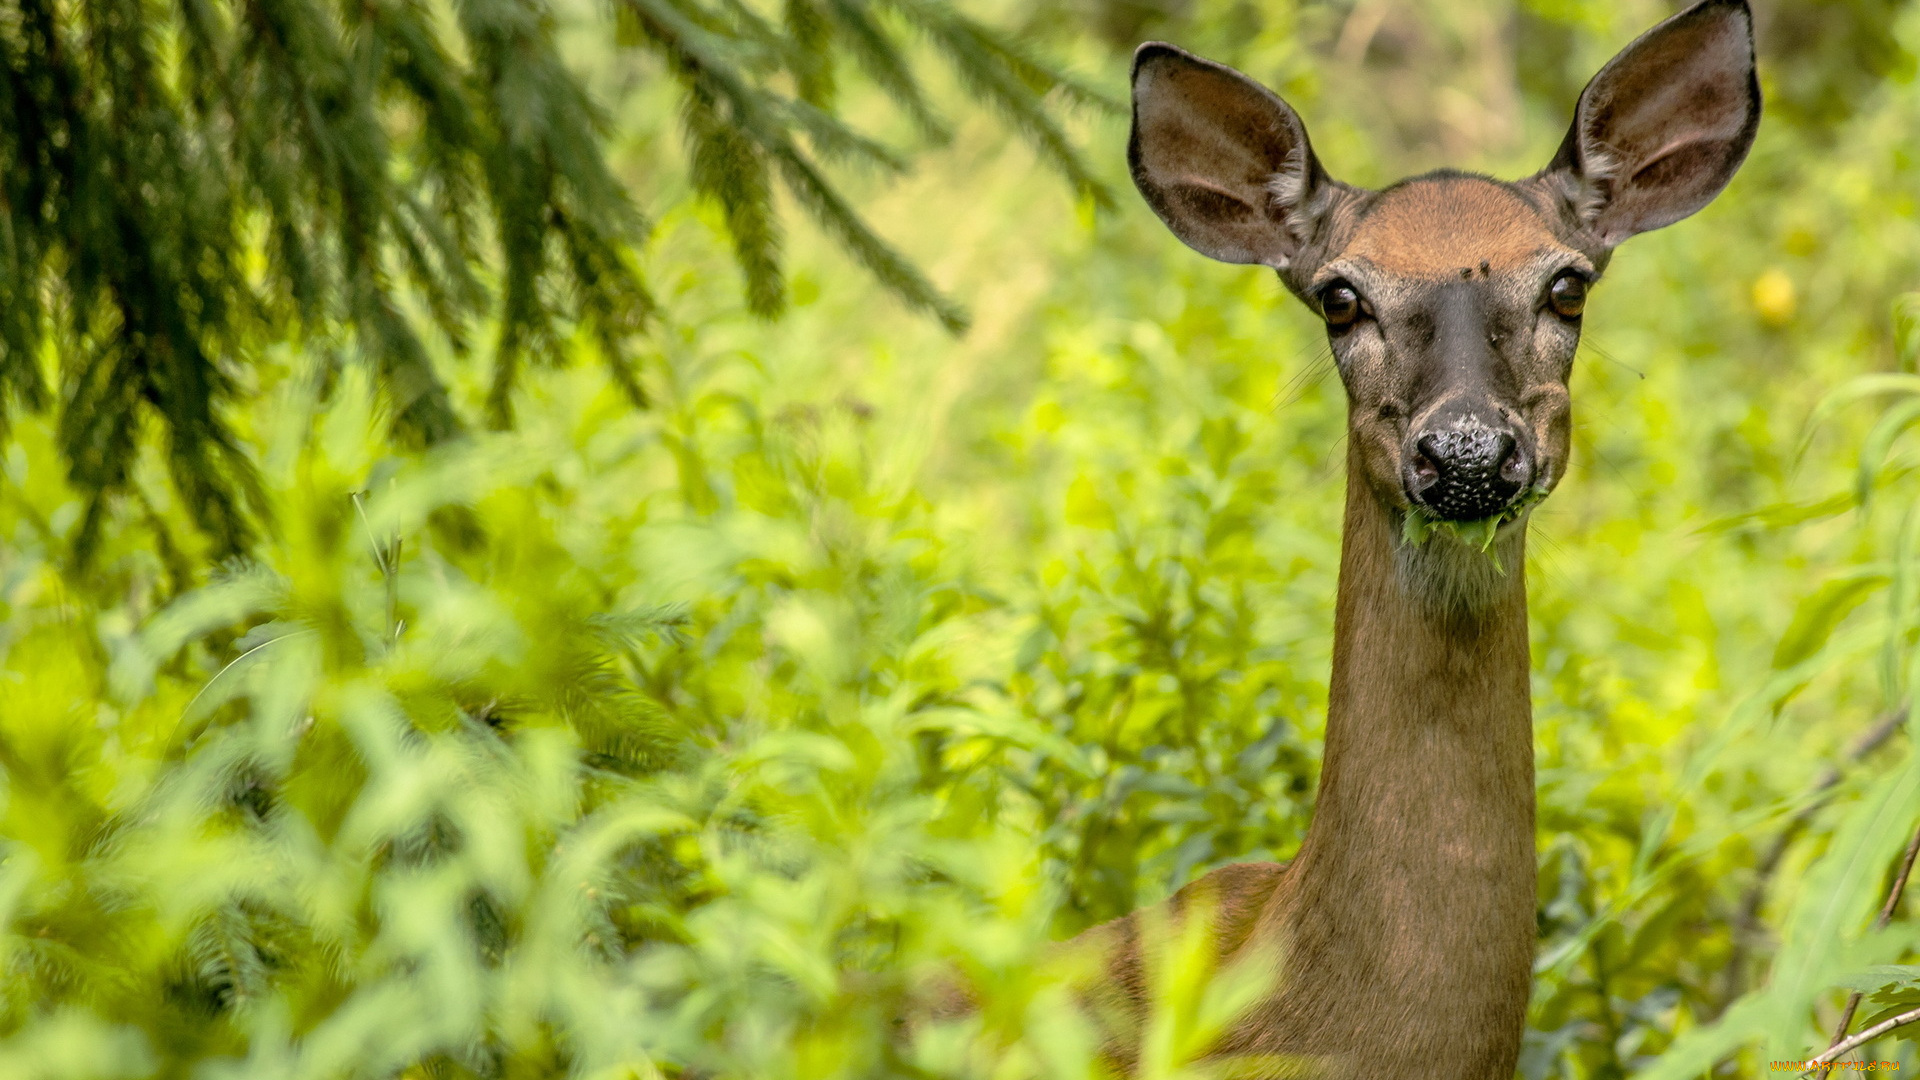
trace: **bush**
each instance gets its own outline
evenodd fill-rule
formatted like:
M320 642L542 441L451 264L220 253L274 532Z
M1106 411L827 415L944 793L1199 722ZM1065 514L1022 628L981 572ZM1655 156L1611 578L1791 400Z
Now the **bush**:
M769 326L740 311L718 212L682 197L641 255L665 312L646 362L645 412L596 364L528 371L515 430L399 450L358 368L316 387L290 347L267 348L232 424L260 475L268 526L243 560L216 562L150 451L83 562L74 550L86 497L61 478L52 430L28 418L8 432L0 497L1 1074L26 1077L1095 1076L1100 1068L1048 942L1148 903L1219 864L1291 855L1308 819L1317 765L1338 541L1342 405L1313 324L1266 275L1193 257L1135 205L1107 216L1035 181L1019 150L975 123L924 174L865 202L980 318L962 341L892 309L814 234L792 238L793 314ZM1536 515L1532 578L1541 823L1541 936L1527 1077L1744 1075L1824 1047L1849 987L1873 991L1860 1020L1913 1007L1913 923L1870 928L1920 810L1920 760L1903 728L1854 759L1845 748L1909 699L1917 658L1913 288L1920 263L1912 64L1889 63L1865 87L1771 122L1734 189L1699 218L1625 247L1595 297L1575 392L1575 471ZM1566 118L1557 94L1653 17L1648 5L1431 8L1354 55L1335 50L1351 11L1303 2L1240 34L1240 8L1190 12L1192 39L1289 93L1336 173L1377 184L1439 147L1510 175L1544 161ZM1175 956L1166 968L1152 1076L1185 1070L1238 992ZM1562 42L1562 73L1498 74L1509 27ZM896 1024L959 976L984 1006L974 1016ZM436 359L460 406L479 412L489 373L449 352ZM625 140L667 139L672 113L643 94L622 114ZM1349 91L1383 66L1399 73L1390 109L1365 113ZM1084 130L1117 187L1122 126L1099 118ZM1412 105L1454 118L1434 143L1393 126ZM1897 57L1920 50L1920 13L1902 6L1888 36ZM1097 40L1057 43L1113 80L1123 67ZM1498 75L1476 118L1444 103Z

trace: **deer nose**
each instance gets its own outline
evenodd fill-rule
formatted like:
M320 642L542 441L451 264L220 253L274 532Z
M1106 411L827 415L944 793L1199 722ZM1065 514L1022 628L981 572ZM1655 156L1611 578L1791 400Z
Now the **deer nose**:
M1469 522L1490 517L1508 508L1532 481L1533 464L1521 440L1504 424L1494 426L1470 417L1419 434L1406 469L1405 486L1410 499L1436 519Z

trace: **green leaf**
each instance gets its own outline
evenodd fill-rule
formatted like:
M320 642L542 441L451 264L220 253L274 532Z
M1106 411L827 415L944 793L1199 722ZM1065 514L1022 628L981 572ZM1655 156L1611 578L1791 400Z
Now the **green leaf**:
M1850 973L1836 980L1835 985L1865 994L1894 990L1910 985L1920 988L1920 965L1885 964L1872 966L1857 972Z
M1920 374L1902 373L1876 373L1853 377L1823 397L1816 405L1806 423L1796 456L1803 457L1818 427L1841 409L1857 402L1881 395L1920 395Z
M1892 305L1892 319L1897 365L1909 371L1920 365L1920 292L1909 292L1897 298Z
M1840 623L1875 592L1889 584L1886 574L1874 572L1843 576L1827 583L1801 599L1796 608L1791 622L1777 643L1772 660L1772 668L1777 671L1793 666L1811 657L1822 648Z
M1863 443L1856 486L1856 497L1862 505L1867 504L1872 496L1878 476L1895 441L1920 419L1920 398L1897 403L1889 408L1871 430Z

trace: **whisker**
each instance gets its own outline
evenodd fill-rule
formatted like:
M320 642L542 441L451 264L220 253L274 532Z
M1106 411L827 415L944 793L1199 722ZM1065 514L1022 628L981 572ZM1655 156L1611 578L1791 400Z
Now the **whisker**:
M1629 489L1633 489L1632 478L1628 473L1613 457L1601 450L1597 443L1590 447L1587 456L1596 464Z
M1633 374L1642 381L1647 377L1645 372L1632 366L1620 360L1591 336L1583 335L1581 342L1581 348L1592 352L1602 359L1619 367Z
M1302 400L1308 391L1318 384L1334 368L1331 342L1322 343L1300 369L1275 396L1274 413L1284 411Z
M1321 462L1318 479L1325 480L1331 479L1344 463L1346 446L1350 440L1351 432L1343 424L1340 435L1328 449Z
M1627 431L1611 410L1606 407L1607 402L1596 397L1592 402L1582 402L1573 413L1572 425L1576 431L1590 436L1597 429L1623 434Z
M1554 535L1554 513L1542 514L1545 505L1536 508L1530 520L1527 540L1529 560L1537 574L1536 578L1541 584L1559 588L1571 587L1572 579L1567 569L1571 555L1565 544Z

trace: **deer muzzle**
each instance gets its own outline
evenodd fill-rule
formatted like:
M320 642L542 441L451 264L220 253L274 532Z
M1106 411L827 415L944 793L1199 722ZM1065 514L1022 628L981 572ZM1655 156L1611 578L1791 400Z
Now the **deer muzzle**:
M1510 508L1533 483L1535 457L1527 434L1499 417L1487 418L1475 411L1435 417L1410 437L1403 480L1408 499L1433 518L1450 521L1475 521L1495 516Z

